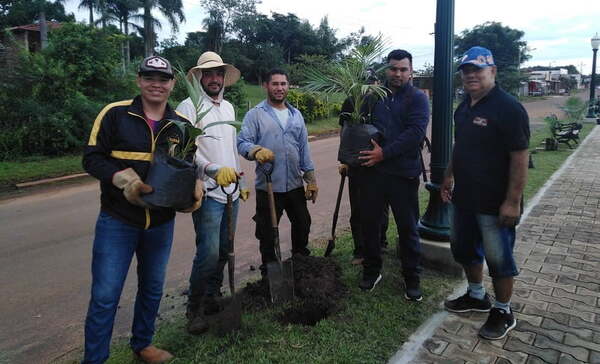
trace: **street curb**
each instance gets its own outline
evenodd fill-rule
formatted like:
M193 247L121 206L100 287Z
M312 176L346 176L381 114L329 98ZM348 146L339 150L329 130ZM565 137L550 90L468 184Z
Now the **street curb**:
M31 187L59 182L76 179L86 177L90 175L87 173L79 173L76 174L64 176L52 178L47 178L39 180L33 181L28 182L18 183L14 185L17 189L21 189Z

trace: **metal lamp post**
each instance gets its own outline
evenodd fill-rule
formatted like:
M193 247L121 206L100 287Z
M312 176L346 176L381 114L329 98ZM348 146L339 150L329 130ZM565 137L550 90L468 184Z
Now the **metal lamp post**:
M600 38L597 33L591 40L591 44L593 52L593 58L592 71L590 85L590 95L588 111L587 118L595 118L595 90L596 62L597 52L600 45Z
M425 185L430 194L429 202L425 213L419 222L418 230L421 236L428 239L440 241L449 241L450 230L449 217L449 205L441 201L440 188L452 149L452 128L453 64L454 8L454 0L438 0L436 9L434 70L432 129L431 182Z

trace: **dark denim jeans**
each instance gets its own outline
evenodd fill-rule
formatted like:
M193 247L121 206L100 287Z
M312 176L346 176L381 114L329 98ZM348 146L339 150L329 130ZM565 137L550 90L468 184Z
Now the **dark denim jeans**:
M96 224L92 261L92 282L91 297L85 324L85 351L83 363L102 363L108 359L111 338L115 316L122 290L134 253L137 258L138 291L135 302L134 315L130 344L133 351L138 352L151 344L155 326L155 322L163 291L166 269L173 239L174 219L161 225L145 230L125 223L101 211Z
M189 280L190 282L189 301L194 304L199 304L204 295L211 296L218 295L223 281L223 271L228 259L229 244L228 243L228 224L226 204L221 203L211 198L206 198L203 203L200 209L196 210L192 215L196 237L196 251ZM233 226L235 230L239 203L239 198L233 202Z

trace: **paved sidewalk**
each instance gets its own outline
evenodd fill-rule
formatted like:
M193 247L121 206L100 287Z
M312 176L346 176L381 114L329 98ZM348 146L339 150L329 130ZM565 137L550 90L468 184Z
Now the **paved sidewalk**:
M516 328L500 341L489 341L478 338L477 332L487 317L485 313L469 314L441 314L440 324L412 357L407 363L451 363L512 364L563 363L600 363L600 127L596 127L576 153L570 158L538 198L532 202L532 208L518 229L515 253L521 273L516 279L512 304L518 323ZM489 292L493 292L489 278L486 283Z

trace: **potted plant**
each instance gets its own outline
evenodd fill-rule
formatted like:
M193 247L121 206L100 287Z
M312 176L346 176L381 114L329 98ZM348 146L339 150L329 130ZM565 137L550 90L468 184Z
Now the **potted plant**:
M554 151L558 149L558 142L555 137L555 133L559 123L559 121L556 115L552 113L552 115L545 117L544 120L548 128L548 132L549 136L545 140L545 151Z
M169 141L166 151L159 149L154 153L152 163L146 178L145 183L153 187L153 192L142 197L144 201L154 208L172 208L178 210L189 208L194 202L194 192L197 174L194 161L197 138L209 137L214 138L205 134L206 130L211 127L222 124L228 124L232 125L241 124L234 121L224 121L209 123L203 128L194 127L191 123L168 119L167 123L175 125L179 130L184 143L176 144ZM195 77L188 79L182 71L178 70L178 78L185 83L187 91L196 111L196 121L200 121L212 108L203 110L203 94L201 90L201 86Z
M386 43L380 35L370 41L357 46L348 57L341 61L333 63L326 67L319 68L313 67L308 68L306 72L307 80L304 89L310 92L322 92L328 94L340 93L346 96L345 106L340 116L346 120L341 132L338 159L342 163L352 166L360 166L361 162L358 158L361 150L372 150L371 139L378 141L381 137L380 131L370 123L372 108L376 101L386 96L387 88L376 83L370 83L369 78L378 73L388 65L381 66L377 69L372 68L381 57L386 48Z

